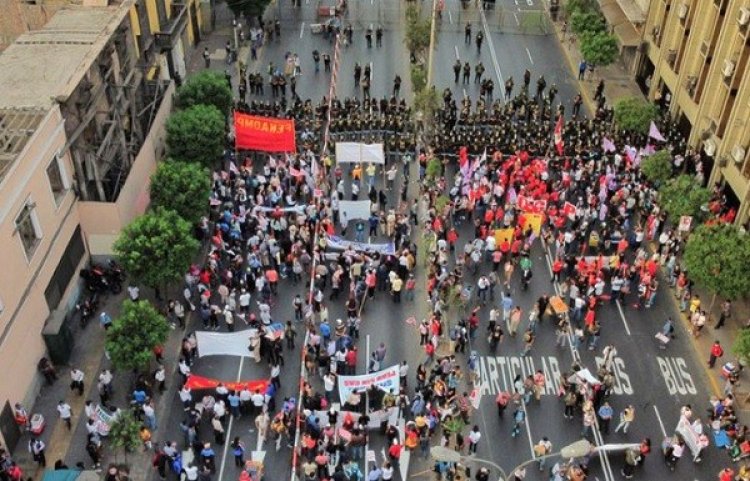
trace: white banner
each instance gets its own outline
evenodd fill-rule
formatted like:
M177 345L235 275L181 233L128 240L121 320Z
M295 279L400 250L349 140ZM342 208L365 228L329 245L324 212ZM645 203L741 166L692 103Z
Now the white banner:
M700 452L702 448L700 445L699 436L701 433L696 431L695 428L685 416L681 416L675 431L681 436L693 455L695 456Z
M336 159L337 163L364 163L385 164L385 159L384 152L382 143L374 144L368 144L349 142L337 142L335 149Z
M281 208L281 212L285 213L289 213L294 212L298 214L303 214L306 207L307 206L303 205ZM252 211L254 212L258 211L265 212L272 212L276 210L275 208L264 207L260 206L255 206Z
M381 244L372 244L349 241L338 236L327 235L328 247L335 249L344 250L351 246L354 250L363 252L372 251L378 252L382 254L390 255L395 254L395 247L393 243Z
M224 333L208 331L196 331L197 346L199 357L217 355L221 355L245 357L251 357L251 352L248 348L250 344L249 338L251 333L255 329L246 330L228 333Z
M396 396L399 392L399 366L397 365L370 374L350 376L339 376L338 381L339 393L342 404L345 403L349 395L353 392L363 392L373 385L375 385L385 392L391 391Z
M339 201L339 214L342 227L345 227L348 221L359 219L368 220L371 214L371 203L369 200L353 201L343 201Z

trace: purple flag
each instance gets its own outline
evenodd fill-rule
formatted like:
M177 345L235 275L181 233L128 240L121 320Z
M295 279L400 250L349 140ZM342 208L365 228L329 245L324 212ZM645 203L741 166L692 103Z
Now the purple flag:
M616 147L612 140L606 137L604 137L602 141L602 147L605 153L611 153L616 151Z
M659 131L656 125L652 120L651 122L649 132L649 137L657 141L661 142L665 142L666 139L665 139Z

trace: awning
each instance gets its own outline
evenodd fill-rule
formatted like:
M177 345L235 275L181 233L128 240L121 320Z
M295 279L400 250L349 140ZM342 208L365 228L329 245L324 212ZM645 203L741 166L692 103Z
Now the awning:
M619 42L622 47L635 47L639 45L640 41L640 35L626 15L618 2L623 0L601 0L600 5L601 10L608 24L612 29Z

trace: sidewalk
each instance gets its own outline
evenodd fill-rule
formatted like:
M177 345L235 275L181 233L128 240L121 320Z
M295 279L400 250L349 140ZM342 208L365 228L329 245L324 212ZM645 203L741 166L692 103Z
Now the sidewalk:
M613 105L616 100L625 97L644 97L634 80L633 76L629 74L620 62L616 62L606 67L597 67L593 74L587 72L584 80L578 80L579 90L589 114L594 114L597 104L594 98L596 87L600 80L604 80L605 84L604 95L608 100L608 105ZM562 31L563 20L556 22L550 21L553 33L557 38L569 67L574 77L578 79L578 67L583 57L577 47L577 43L573 42L570 32L566 33Z

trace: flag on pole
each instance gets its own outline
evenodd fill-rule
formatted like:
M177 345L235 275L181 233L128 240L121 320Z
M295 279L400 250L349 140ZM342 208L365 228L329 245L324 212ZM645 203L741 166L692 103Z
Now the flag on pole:
M611 153L616 151L616 147L613 141L606 137L604 137L602 141L602 147L605 153Z
M556 124L554 132L554 142L558 155L562 156L564 152L564 144L562 135L563 123L563 117L564 116L560 115Z
M661 142L665 142L666 139L663 136L658 129L658 128L654 122L655 121L651 121L649 131L649 137L657 141Z
M463 169L464 165L468 163L468 150L466 146L462 146L459 150L459 159L460 167Z

